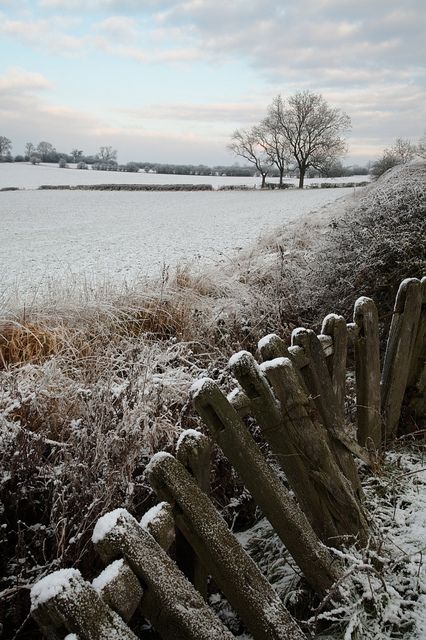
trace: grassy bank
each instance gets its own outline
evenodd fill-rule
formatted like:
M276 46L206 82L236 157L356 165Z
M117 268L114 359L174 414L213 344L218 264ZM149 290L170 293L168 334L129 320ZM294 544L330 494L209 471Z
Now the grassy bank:
M349 200L343 200L291 224L235 257L220 271L179 268L172 273L165 269L161 281L118 292L113 289L83 294L71 304L59 295L41 308L7 311L1 333L0 409L2 474L0 492L5 527L0 528L1 615L4 621L4 638L38 638L28 617L28 585L43 574L61 566L77 566L89 578L99 569L90 541L93 525L100 514L122 505L136 515L143 513L155 499L141 477L147 461L154 451L172 447L183 428L200 426L188 402L188 387L195 378L207 375L218 380L224 389L233 385L225 368L230 354L241 349L255 350L259 337L274 331L287 338L295 326L306 325L318 330L323 317L330 312L341 313L350 321L354 300L361 295L371 296L378 302L383 336L388 326L394 297L401 278L426 274L426 165L420 164L396 168ZM254 506L224 459L216 453L214 498L227 520L242 528L254 522Z

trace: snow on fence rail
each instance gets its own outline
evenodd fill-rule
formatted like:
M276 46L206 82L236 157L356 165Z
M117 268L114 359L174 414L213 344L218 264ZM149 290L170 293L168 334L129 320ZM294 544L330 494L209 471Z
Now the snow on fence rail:
M240 387L226 397L213 379L196 380L191 389L192 401L211 437L190 429L184 432L177 443L176 457L164 452L155 455L146 469L147 478L162 501L145 514L139 524L124 508L101 516L92 535L95 547L108 567L90 584L74 568L57 571L37 582L32 589L32 614L48 638L92 640L137 637L127 624L138 610L165 640L180 638L188 640L226 639L234 637L206 603L209 575L221 590L255 640L301 640L306 637L269 584L226 525L209 498L211 441L220 446L316 593L323 595L342 577L342 568L327 546L340 547L351 541L361 547L375 547L374 533L363 506L363 498L354 456L370 466L378 449L394 437L403 407L417 419L424 419L426 412L426 278L403 280L397 295L381 376L377 308L372 300L364 297L356 300L352 324L333 314L325 318L320 335L302 328L293 331L291 347L274 334L264 337L257 346L263 361L260 366L248 351L232 356L229 366ZM357 438L345 431L345 392L348 345L352 345L355 361ZM244 416L253 416L297 499L295 501L246 428ZM173 544L175 561L167 553Z

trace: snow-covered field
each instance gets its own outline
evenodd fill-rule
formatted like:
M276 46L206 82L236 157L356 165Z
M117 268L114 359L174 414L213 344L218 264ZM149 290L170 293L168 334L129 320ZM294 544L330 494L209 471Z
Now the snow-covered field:
M20 303L32 301L34 294L63 280L81 280L92 285L106 280L118 283L145 275L158 275L165 265L174 265L178 262L205 259L216 262L227 260L233 250L246 247L263 234L314 209L319 209L344 196L354 194L354 189L292 191L152 192L20 191L0 193L0 216L2 228L0 239L0 262L1 268L0 295L6 304L18 296Z
M72 165L66 169L60 169L57 165L43 164L36 166L26 163L0 163L0 188L15 187L27 189L33 189L43 185L57 185L102 184L106 183L117 184L180 184L184 183L197 184L212 184L214 188L229 185L242 185L254 187L259 187L261 182L260 178L248 177L206 176L180 175L168 175L142 172L134 173L107 171L79 170ZM327 181L336 183L347 182L364 182L369 176L352 176L348 178L322 179L306 179L306 185ZM284 180L290 184L297 184L297 178ZM269 182L277 182L277 179L268 178Z

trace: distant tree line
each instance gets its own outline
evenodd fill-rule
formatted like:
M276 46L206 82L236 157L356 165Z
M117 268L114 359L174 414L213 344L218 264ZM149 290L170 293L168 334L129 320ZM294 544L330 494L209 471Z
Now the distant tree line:
M336 154L343 152L345 144L340 135L342 127L348 127L349 123L344 114L328 106L320 95L302 91L291 98L287 107L280 95L276 97L268 109L266 118L259 124L247 129L241 129L234 132L229 148L250 164L244 166L237 163L230 165L179 164L142 162L130 162L123 164L117 163L117 151L110 146L101 146L96 155L85 155L82 149L74 148L70 153L58 152L50 142L42 141L36 145L27 141L23 155L12 155L12 140L0 134L0 162L57 163L59 167L66 168L69 163L76 164L78 169L94 169L114 171L136 172L141 171L161 174L246 177L261 176L263 186L267 176L278 178L281 185L284 175L299 176L299 185L303 186L303 178L322 176L331 178L370 174L378 176L391 167L411 160L416 156L426 159L426 131L416 146L408 140L398 138L391 148L385 149L381 157L366 167L356 165L344 166ZM281 128L284 117L288 118L287 133ZM289 139L293 139L293 152L289 144ZM288 115L293 112L293 121Z

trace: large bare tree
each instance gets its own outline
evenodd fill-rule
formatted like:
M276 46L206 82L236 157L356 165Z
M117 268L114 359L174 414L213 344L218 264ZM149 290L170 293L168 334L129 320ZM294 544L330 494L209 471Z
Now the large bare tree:
M306 171L311 167L321 171L331 164L346 151L346 144L342 134L350 128L351 124L349 116L340 110L329 105L322 95L308 91L301 91L290 97L280 113L280 121L282 132L287 141L299 171L299 188L303 188Z
M241 129L234 131L228 148L236 155L245 159L256 167L261 176L262 180L261 187L265 186L266 177L273 163L261 143L260 130L259 126L255 126L245 129Z
M259 141L271 163L275 165L279 172L279 185L282 186L284 173L288 168L291 158L290 147L281 125L284 114L284 102L279 94L272 102L268 109L267 117L262 121L257 130Z

